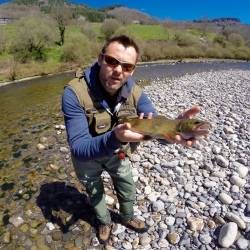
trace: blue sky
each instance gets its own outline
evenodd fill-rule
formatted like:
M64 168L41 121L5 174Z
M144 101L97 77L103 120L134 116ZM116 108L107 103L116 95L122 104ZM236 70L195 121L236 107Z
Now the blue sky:
M125 0L73 0L74 2L83 3L96 8L114 4L121 4L147 13L151 15L160 19L181 20L189 20L205 18L232 17L235 17L240 19L242 23L246 23L250 24L250 0L133 0L129 1Z
M242 23L246 23L250 24L250 0L130 0L132 1L124 0L70 0L74 2L86 4L92 7L98 8L114 4L121 4L144 12L149 14L162 20L166 19L175 20L189 20L205 18L231 17L235 17L240 19ZM0 3L7 1L5 0L0 0Z

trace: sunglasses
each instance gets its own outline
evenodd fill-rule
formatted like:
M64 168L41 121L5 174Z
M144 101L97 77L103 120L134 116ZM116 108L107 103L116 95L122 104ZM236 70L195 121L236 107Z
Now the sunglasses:
M119 65L121 65L122 69L124 72L128 72L129 73L133 71L135 67L135 65L133 64L122 62L115 58L111 56L104 54L102 54L102 56L106 64L110 66L115 68L116 67Z

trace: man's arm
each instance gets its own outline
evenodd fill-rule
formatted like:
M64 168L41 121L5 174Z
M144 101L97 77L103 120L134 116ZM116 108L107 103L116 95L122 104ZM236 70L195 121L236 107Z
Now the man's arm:
M157 115L157 112L155 108L150 100L147 95L143 92L142 93L138 101L137 105L136 109L137 107L137 113L139 114L143 113L146 116L148 116L149 113L152 113L153 116Z
M94 137L90 134L86 117L85 112L79 103L77 98L73 91L69 88L65 88L64 93L62 99L62 110L64 114L64 118L65 122L69 145L72 153L78 160L82 161L86 161L106 156L111 156L116 149L120 147L120 142L116 137L114 131L110 131L104 134Z

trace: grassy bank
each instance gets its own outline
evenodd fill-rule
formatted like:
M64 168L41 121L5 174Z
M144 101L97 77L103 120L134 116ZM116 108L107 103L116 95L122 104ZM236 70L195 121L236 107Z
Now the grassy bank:
M11 24L0 26L0 33L2 41L0 48L0 82L7 81L38 75L43 75L65 71L89 64L97 57L97 54L105 40L111 35L126 34L131 36L139 43L141 50L141 61L149 61L169 59L198 58L241 59L246 60L250 60L250 49L243 37L236 33L232 32L226 36L220 33L212 32L191 28L167 27L161 24L151 25L128 24L126 25L114 21L110 23L102 23L72 22L65 27L65 35L63 44L58 44L59 35L53 22L45 24L30 34L29 29L32 25L32 22L36 23L39 20L26 18L22 23L18 22ZM27 49L30 44L25 44L26 38L34 43ZM38 47L39 41L42 47ZM41 34L45 34L43 38Z

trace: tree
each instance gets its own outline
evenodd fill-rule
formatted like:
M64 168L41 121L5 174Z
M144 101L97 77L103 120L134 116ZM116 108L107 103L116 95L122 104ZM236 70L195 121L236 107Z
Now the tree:
M6 35L3 29L0 29L0 54L4 52L5 50L7 41L6 40Z
M67 25L72 17L72 12L69 6L66 5L63 0L57 0L53 2L51 6L51 12L52 16L55 20L56 21L59 32L60 39L58 43L58 45L62 46L64 44L65 36L66 25Z
M55 36L53 26L53 22L46 16L27 16L29 17L23 18L16 23L17 28L14 36L12 39L12 43L10 47L10 52L16 55L17 58L23 62L30 58L37 60L45 60L45 49L53 43L55 42Z

